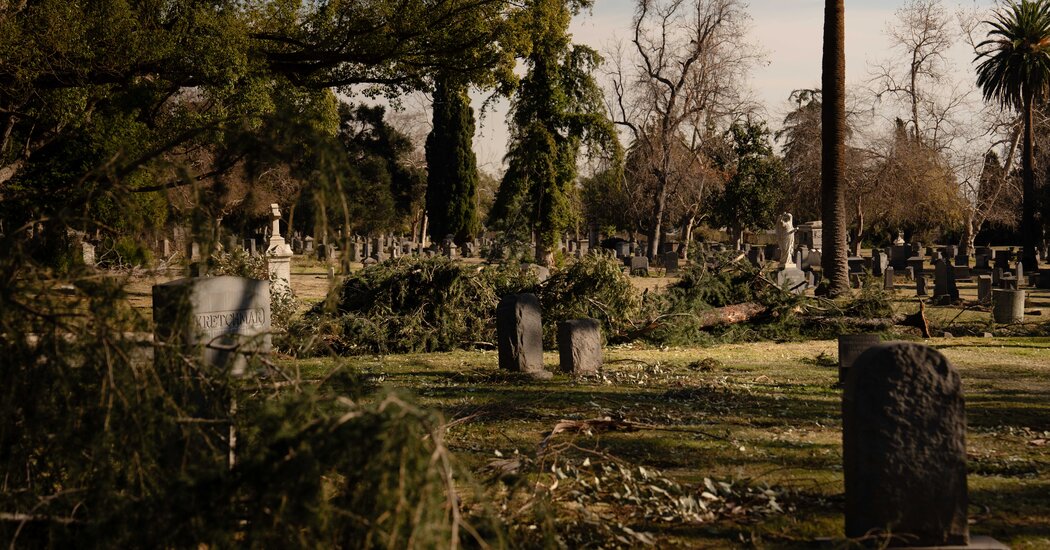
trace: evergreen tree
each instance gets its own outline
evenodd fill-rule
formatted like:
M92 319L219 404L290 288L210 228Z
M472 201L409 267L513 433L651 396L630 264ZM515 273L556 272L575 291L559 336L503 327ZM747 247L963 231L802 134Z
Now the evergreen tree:
M439 241L452 234L457 242L462 243L473 239L480 230L477 209L478 174L475 155L472 146L475 125L465 86L445 77L437 78L433 99L433 128L427 139L425 148L428 171L426 201L429 220L429 233L434 241Z
M612 126L604 114L601 91L590 73L602 62L600 56L593 49L571 44L568 29L573 10L582 6L560 0L537 0L527 12L527 23L534 32L531 50L526 60L528 69L511 107L511 142L506 158L508 166L489 217L490 224L524 241L530 231L536 243L536 262L550 266L554 248L560 236L573 223L575 215L571 196L574 191L577 159L580 149L586 144L601 145L620 154Z
M787 175L779 158L773 152L769 131L764 123L735 123L726 133L726 138L732 141L733 153L731 158L718 160L718 164L732 173L724 189L712 198L712 219L716 225L725 225L733 230L735 242L739 243L745 229L769 228L776 217L776 208L780 199L780 192Z

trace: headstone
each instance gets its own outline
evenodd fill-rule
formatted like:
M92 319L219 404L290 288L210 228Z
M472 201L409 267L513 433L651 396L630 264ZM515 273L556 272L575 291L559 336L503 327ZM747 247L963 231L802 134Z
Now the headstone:
M992 294L992 308L993 318L996 323L1006 324L1023 322L1024 318L1024 308L1026 293L1022 290L993 289Z
M648 270L649 266L648 258L644 256L634 256L630 258L630 274L632 275L649 276Z
M272 225L271 236L268 243L266 259L269 274L275 285L290 291L292 250L280 233L280 225L281 213L278 204L271 204L271 210L270 217Z
M928 285L927 278L923 275L919 275L921 276L915 278L916 286L916 295L922 297L928 295Z
M958 266L969 267L969 255L965 254L957 254L954 258L954 263L958 268Z
M839 335L838 340L839 378L840 383L844 382L849 371L858 357L869 348L880 344L880 336L877 334L851 334L847 335Z
M602 363L600 331L600 323L594 319L578 319L565 321L558 324L558 337L560 368L562 372L578 375L588 375L595 374L600 370Z
M949 293L948 282L948 267L946 263L942 261L938 261L935 265L934 274L934 300L948 300Z
M985 254L975 254L975 269L985 270L990 268L989 261L989 256Z
M153 312L156 342L168 344L157 348L158 361L173 359L166 351L199 357L207 364L229 371L236 375L242 375L251 355L271 352L270 283L265 281L226 276L221 277L187 278L153 286Z
M965 265L954 265L953 268L954 277L956 281L961 280L969 280L973 277L970 268Z
M499 365L501 369L529 374L537 378L550 378L551 374L543 368L542 326L539 299L532 293L505 295L499 302L496 313L497 323L497 343L499 359Z
M625 258L630 256L630 252L631 244L626 241L619 241L615 243L614 248L615 254L617 258Z
M882 276L889 265L888 258L879 249L875 249L872 251L871 264L872 274L875 276Z
M765 261L765 257L763 248L757 247L753 247L748 252L748 260L752 265L756 267L760 267Z
M666 274L669 275L677 273L679 269L679 257L677 252L670 251L662 255L663 265L666 271Z
M314 251L314 245L315 239L311 236L307 236L304 240L304 253L310 253Z
M1016 265L1016 271L1015 275L1017 282L1018 286L1025 286L1025 281L1023 263L1019 260Z
M996 269L1000 269L1004 271L1004 272L1009 271L1009 262L1011 255L1009 251L1000 250L995 252L994 259L994 266Z
M966 423L960 376L944 356L933 348L913 343L891 343L872 347L858 357L846 380L842 403L845 498L845 535L850 538L885 536L889 545L926 546L968 545L969 541L967 512Z
M884 274L884 290L891 291L895 291L894 270L892 267L886 267Z
M988 275L981 275L977 277L977 289L978 303L982 305L991 305L993 284L992 277Z
M890 253L889 264L893 266L894 268L900 270L908 266L908 260L911 256L911 247L907 245L900 245L898 246L893 246Z
M194 262L200 261L201 257L200 250L200 245L195 241L188 241L187 244L187 256L189 261Z
M860 257L852 256L847 258L849 272L855 274L864 273L864 258Z
M1003 275L1000 279L1001 288L1008 290L1018 290L1019 286L1018 281L1013 275Z
M1050 269L1045 268L1039 270L1039 275L1037 279L1036 284L1037 288L1042 289L1050 289Z
M81 254L81 258L84 265L90 267L94 267L96 264L96 257L95 246L90 243L85 241L80 241Z
M920 256L911 256L907 261L907 266L912 268L912 276L915 277L920 275L924 273L925 259Z

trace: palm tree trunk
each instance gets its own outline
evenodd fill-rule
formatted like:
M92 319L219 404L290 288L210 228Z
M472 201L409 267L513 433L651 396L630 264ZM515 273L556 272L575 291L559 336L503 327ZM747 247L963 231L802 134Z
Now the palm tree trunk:
M1034 163L1033 99L1031 91L1025 90L1023 99L1024 117L1023 164L1023 192L1022 221L1021 225L1023 249L1022 254L1022 260L1025 270L1035 270L1038 266L1035 249L1038 235L1034 215L1035 208Z
M832 297L840 296L849 292L846 234L846 213L844 200L845 150L844 140L846 132L845 107L844 0L825 0L825 11L822 74L823 103L822 108L822 193L823 243L822 267L825 279L829 282L828 295Z

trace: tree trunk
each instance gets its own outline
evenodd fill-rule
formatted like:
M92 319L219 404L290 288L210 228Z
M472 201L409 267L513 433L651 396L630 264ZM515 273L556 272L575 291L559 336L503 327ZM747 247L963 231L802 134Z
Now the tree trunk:
M974 243L977 231L975 229L975 214L971 208L967 214L959 244L959 254L968 256L972 254L974 249Z
M1023 193L1022 222L1021 226L1023 247L1022 262L1026 270L1034 270L1038 267L1035 248L1039 237L1034 215L1035 211L1034 166L1034 148L1033 103L1032 92L1025 90L1024 95L1024 118L1023 163Z
M658 252L660 244L663 229L662 222L666 208L666 182L660 186L662 187L656 198L654 217L648 237L647 256L651 262Z
M844 7L844 0L825 0L825 11L822 74L823 103L822 108L822 205L824 252L821 259L824 278L829 282L828 293L832 298L849 293L849 283L846 238L846 220L844 198L844 171L846 126L845 111Z
M683 261L689 261L689 249L692 242L692 238L696 217L695 216L690 216L686 224L686 229L684 243L682 249L682 257Z
M862 240L864 233L864 216L861 198L858 198L856 204L856 223L851 242L851 256L860 257L860 251Z

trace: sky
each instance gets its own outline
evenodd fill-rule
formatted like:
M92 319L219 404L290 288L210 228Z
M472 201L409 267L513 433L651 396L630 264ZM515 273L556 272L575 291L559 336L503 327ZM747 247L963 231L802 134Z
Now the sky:
M793 90L820 87L824 0L750 0L748 10L752 19L750 37L766 54L766 62L754 68L751 81L752 92L763 106L769 127L776 129L791 106L787 99ZM895 11L905 4L907 0L846 0L846 70L847 88L851 90L863 85L870 78L869 65L892 56L886 29L895 20ZM593 9L576 17L571 28L574 42L588 45L602 52L608 51L614 41L628 36L634 10L635 0L596 0ZM480 119L474 145L480 168L493 173L500 173L508 136L506 125L506 101ZM961 45L952 51L951 58L956 79L971 85L975 80L971 50ZM963 2L944 0L944 6L953 12L959 7L977 7L991 14L992 0L970 0ZM480 110L482 95L475 96L475 108Z

